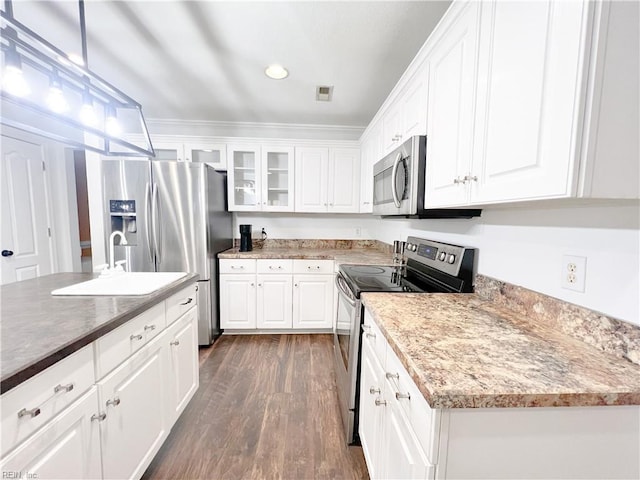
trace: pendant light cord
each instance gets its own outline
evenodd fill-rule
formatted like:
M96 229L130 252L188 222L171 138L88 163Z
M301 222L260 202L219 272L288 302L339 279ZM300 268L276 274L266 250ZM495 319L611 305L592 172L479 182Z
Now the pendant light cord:
M84 67L88 69L88 53L87 49L86 26L85 15L84 0L79 0L79 12L80 28L81 38L82 58L84 63ZM12 1L8 0L6 1Z

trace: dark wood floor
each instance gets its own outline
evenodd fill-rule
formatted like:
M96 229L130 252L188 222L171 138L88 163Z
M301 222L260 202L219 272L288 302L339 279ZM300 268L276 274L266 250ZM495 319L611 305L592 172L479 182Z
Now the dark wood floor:
M200 388L172 431L164 445L145 473L143 479L246 479L250 478L331 479L352 479L369 478L360 447L346 447L338 407L332 360L332 339L330 335L246 335L222 337L212 347L200 352Z

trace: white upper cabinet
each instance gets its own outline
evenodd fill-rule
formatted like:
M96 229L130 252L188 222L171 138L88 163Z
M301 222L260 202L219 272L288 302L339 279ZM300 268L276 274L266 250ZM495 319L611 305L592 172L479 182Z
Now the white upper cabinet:
M359 211L360 159L360 150L356 148L337 148L304 147L296 149L295 158L295 212L324 212L347 213Z
M184 157L185 161L190 161L196 163L205 163L217 170L227 170L227 158L226 145L222 143L195 142L190 142L184 144Z
M420 66L406 84L398 96L387 109L382 118L382 154L386 155L413 135L424 135L426 131L427 85L427 66L425 62Z
M469 3L447 24L447 28L440 32L429 57L429 85L427 127L427 160L426 164L425 205L434 206L462 205L468 202L468 193L461 180L468 172L472 153L473 129L473 106L476 77L475 65L477 56L479 3Z
M360 192L360 205L359 209L360 213L371 213L373 201L373 165L382 158L381 139L381 133L382 125L378 121L363 140L361 146L360 171L361 169Z
M293 148L285 148L254 145L228 145L228 202L230 211L276 211L280 212L293 211L293 188L294 184L293 167Z
M418 113L410 114L410 109L422 104L426 109L427 158L424 206L436 208L562 198L623 198L636 199L640 197L640 117L639 113L640 53L640 6L639 2L495 1L454 2L413 63L426 62L424 72L412 65L396 88L401 90L398 95L394 91L367 133L378 123L382 124L383 155L408 135L419 133L419 127L409 133L410 118L420 118ZM408 101L416 78L426 79L427 101Z
M294 210L294 175L293 170L294 152L293 148L286 148L268 147L262 146L261 178L262 192L261 199L262 201L261 210L266 211L277 211L282 212Z
M338 213L359 212L360 161L360 150L356 148L330 148L329 153L328 196L328 211Z
M481 36L478 60L478 84L474 151L471 172L471 203L479 203L569 196L571 191L575 153L576 121L580 103L584 40L587 24L588 2L537 1L512 3L514 2L483 2L481 17Z
M201 163L205 163L218 170L226 170L227 166L227 161L226 146L224 143L207 141L203 139L198 141L184 140L179 138L171 139L160 137L160 140L156 141L152 139L154 150L156 154L154 160L183 161Z

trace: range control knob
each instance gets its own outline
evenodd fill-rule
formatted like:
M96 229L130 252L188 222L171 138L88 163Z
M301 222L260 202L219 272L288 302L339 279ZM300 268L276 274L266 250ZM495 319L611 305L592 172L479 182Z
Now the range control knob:
M412 251L412 245L411 243L407 243L405 247L406 250L411 251Z
M445 252L444 251L439 254L438 259L441 261L445 261L447 253Z
M418 246L416 244L412 244L412 250L413 252L417 251Z
M447 260L447 261L449 264L453 264L455 262L456 258L457 257L453 254L449 254Z

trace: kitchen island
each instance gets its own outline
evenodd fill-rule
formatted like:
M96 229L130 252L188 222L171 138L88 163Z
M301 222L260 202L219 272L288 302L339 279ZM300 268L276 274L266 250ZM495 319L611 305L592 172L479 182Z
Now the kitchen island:
M640 471L640 366L630 360L637 352L626 352L627 358L607 353L557 329L553 323L530 317L479 294L419 294L365 293L362 297L366 309L363 341L360 432L364 451L372 478L405 474L413 478L460 478L638 478ZM410 471L395 471L398 461L391 458L407 458ZM627 344L635 348L634 338Z
M31 478L139 478L162 445L175 422L195 393L199 385L197 327L197 275L187 275L147 295L131 296L52 296L51 291L92 279L92 274L65 273L46 276L2 286L0 290L2 297L2 374L0 471Z

